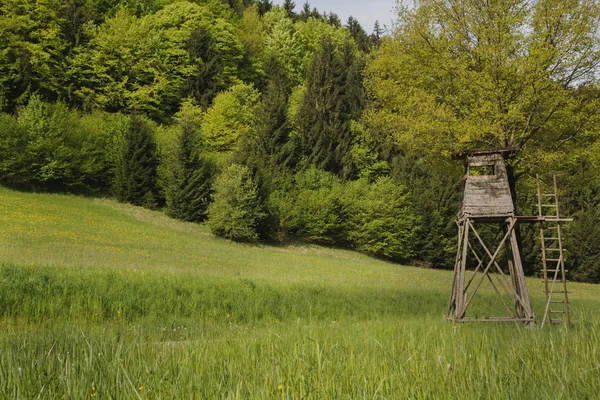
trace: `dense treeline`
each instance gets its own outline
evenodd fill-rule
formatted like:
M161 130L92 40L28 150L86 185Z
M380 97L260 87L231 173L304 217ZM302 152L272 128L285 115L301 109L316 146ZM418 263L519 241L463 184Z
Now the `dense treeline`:
M587 27L598 20L597 3L539 1L527 7L523 0L499 0L482 19L453 19L457 10L477 14L462 1L421 0L413 10L400 9L397 30L385 37L377 23L370 36L352 16L344 23L334 14L322 14L306 3L298 14L292 1L276 7L269 0L189 1L149 0L110 0L28 1L4 0L0 8L0 182L20 189L114 196L121 201L161 210L178 219L207 223L214 233L234 240L287 242L296 238L326 244L351 247L380 257L439 268L453 267L455 247L455 217L459 203L461 166L450 160L449 154L470 148L511 148L516 156L508 162L519 189L520 213L532 213L535 201L531 175L558 169L569 172L563 180L565 212L576 217L568 232L572 245L569 260L572 278L600 282L600 144L594 124L600 99L593 56L572 58L598 43ZM524 250L530 273L536 273L535 233L523 229ZM516 29L524 9L532 14L532 31L543 36L524 37L529 31ZM570 15L578 21L565 30L562 18ZM451 32L474 31L462 39ZM548 31L544 22L556 23L556 31ZM519 46L529 51L529 58L520 55ZM490 41L471 41L473 37L489 37Z

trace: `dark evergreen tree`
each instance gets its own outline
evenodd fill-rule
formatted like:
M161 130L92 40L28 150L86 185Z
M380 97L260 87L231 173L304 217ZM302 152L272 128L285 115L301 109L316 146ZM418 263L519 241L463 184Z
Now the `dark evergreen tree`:
M351 44L346 43L337 57L331 38L325 38L322 43L311 64L307 76L307 88L299 114L301 133L301 153L309 163L321 169L332 172L344 179L353 179L356 173L350 152L353 142L350 121L359 119L364 102L364 90L362 86L361 62L355 56Z
M220 83L219 76L223 69L222 63L215 49L215 41L208 30L202 26L193 31L188 42L187 50L190 58L190 63L196 68L196 74L188 78L183 87L183 97L190 96L196 99L201 106L208 107L220 89Z
M283 4L283 8L287 13L290 18L294 20L297 18L297 15L294 10L295 10L295 4L293 1L289 0L285 0Z
M201 221L205 219L211 193L211 189L216 171L216 164L211 158L201 152L197 131L188 123L183 123L181 134L178 138L176 157L170 167L172 172L170 177L170 181L166 183L165 195L168 214L175 218L188 221Z
M373 32L370 36L371 45L377 47L379 44L383 35L383 29L380 25L377 19L374 24L374 28Z
M358 20L351 16L347 19L346 27L356 43L359 49L364 52L368 52L370 43L369 37L358 21Z
M428 267L448 269L453 268L456 251L456 232L455 217L459 207L461 189L460 185L461 167L460 163L452 163L443 167L433 166L429 160L406 156L397 147L389 152L392 179L407 188L419 222L416 251L413 258Z
M325 20L330 24L336 27L341 27L341 21L337 14L330 12L329 14L325 15L324 16L324 20Z
M307 0L303 5L302 9L298 16L300 20L305 21L312 15L312 13L309 2Z
M113 188L115 196L119 201L126 202L136 205L142 205L152 209L157 205L156 187L158 162L152 128L149 121L139 115L131 115L129 126L122 139L119 153L116 162Z
M84 37L84 31L85 25L93 19L93 3L89 0L71 0L66 3L66 7L63 11L64 15L64 23L62 29L65 36L70 43L71 50L76 47L82 44Z
M272 2L269 0L259 0L257 3L257 10L259 14L261 16L270 11L273 6Z
M566 261L571 277L580 281L596 283L600 283L600 213L597 206L577 214L575 220L572 224L567 225L566 248L569 254Z

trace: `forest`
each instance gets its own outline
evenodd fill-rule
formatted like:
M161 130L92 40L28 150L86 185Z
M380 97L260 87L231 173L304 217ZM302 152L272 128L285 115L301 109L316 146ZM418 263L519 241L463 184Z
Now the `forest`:
M535 176L559 175L562 215L575 218L566 227L569 279L600 283L600 35L600 3L596 0L499 0L487 3L465 0L419 0L397 4L394 26L385 31L379 25L363 28L354 17L342 22L335 13L322 13L306 2L298 13L292 0L276 6L270 0L1 0L0 5L0 184L18 190L116 198L123 202L163 211L175 219L206 224L214 234L234 241L285 244L303 241L353 249L376 257L429 268L452 269L456 250L456 218L460 200L462 164L451 157L472 149L509 150L507 165L516 189L518 215L537 215ZM520 230L526 273L536 275L540 269L537 227L523 225Z

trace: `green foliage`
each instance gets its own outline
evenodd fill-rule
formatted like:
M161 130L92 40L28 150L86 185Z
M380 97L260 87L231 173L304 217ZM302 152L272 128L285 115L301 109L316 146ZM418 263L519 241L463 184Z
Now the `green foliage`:
M187 50L195 70L193 74L187 78L183 88L183 93L192 97L203 107L208 107L217 93L220 85L218 75L222 72L223 66L215 50L215 41L211 36L207 29L203 27L199 27L192 32L188 41Z
M71 77L79 84L74 93L76 101L88 108L100 108L110 111L123 110L143 112L155 119L168 117L178 109L181 96L194 96L206 106L217 91L231 85L236 79L237 67L242 58L242 47L235 27L228 21L221 18L208 6L202 6L188 2L179 2L167 6L155 13L138 18L123 8L101 25L89 27L90 43L71 59Z
M543 0L532 2L520 0L502 0L484 5L479 1L440 2L436 0L425 0L417 2L413 8L401 7L394 35L384 40L368 68L366 85L374 101L367 115L368 120L391 136L407 150L443 156L473 148L514 150L515 167L521 170L527 167L517 163L524 160L537 163L560 152L562 147L596 125L598 96L591 98L583 94L598 83L599 54L595 50L600 42L597 27L600 20L600 7L597 2Z
M214 187L213 203L210 204L208 211L208 225L214 234L236 241L256 241L259 237L256 229L266 216L263 210L256 183L254 182L249 169L243 165L233 164L220 174L216 179Z
M265 57L275 56L287 72L288 78L292 86L297 86L303 82L313 57L318 50L323 39L327 37L332 41L337 52L343 46L346 41L352 41L348 32L342 27L337 28L319 19L311 18L305 21L294 22L282 7L275 7L263 17L266 34L265 43Z
M567 260L569 275L579 281L587 282L600 283L600 213L597 208L592 208L582 213L578 213L574 222L568 228L568 233L566 243L566 248L569 254Z
M353 165L356 167L358 177L366 179L370 181L374 181L378 178L388 175L390 171L389 162L381 158L379 149L380 145L379 141L375 138L371 131L362 124L355 121L350 121L350 131L353 138L354 142L350 151Z
M201 221L205 219L211 193L211 189L216 171L216 165L214 161L208 154L202 153L199 132L197 127L184 120L181 126L181 131L177 136L175 152L172 158L162 159L161 163L168 163L163 167L166 171L163 178L167 213L175 218L187 221Z
M232 150L235 146L239 138L248 134L254 122L256 106L258 102L259 94L251 85L241 84L237 84L227 91L219 94L215 99L213 104L207 111L204 117L202 129L206 147L211 150L223 152Z
M459 182L461 175L461 164L450 161L437 163L427 158L418 159L400 154L391 157L391 175L394 181L406 187L418 219L419 227L418 231L417 246L418 251L415 255L415 259L433 267L449 269L453 268L456 251L456 230L455 219L459 208L461 189Z
M297 221L297 235L311 242L327 244L332 244L343 239L344 222L341 213L341 199L343 192L343 187L338 178L332 174L315 168L311 168L299 173L295 176L296 192L287 196L295 196L295 205L294 209Z
M33 188L47 190L93 191L105 188L108 178L108 167L105 157L106 138L101 134L96 126L91 126L86 123L86 118L73 111L69 111L63 103L46 103L34 94L26 107L20 109L17 118L5 115L3 127L5 131L0 146L3 157L2 180L6 183L24 188Z
M249 134L242 136L235 153L236 162L247 165L259 179L260 184L265 191L265 186L273 186L273 182L281 175L283 169L290 167L294 162L294 146L291 128L288 118L288 97L290 93L289 84L285 72L274 57L267 68L267 84L259 104L255 107L253 125Z
M63 34L62 27L66 22L63 16L65 1L51 0L41 2L32 0L5 0L0 3L0 70L0 110L14 111L17 106L26 104L32 94L37 93L49 99L57 99L64 91L65 86L63 56L68 47L68 43Z
M128 128L121 140L119 153L116 160L113 190L116 198L120 201L152 208L156 207L157 201L156 195L157 191L157 153L152 124L141 116L133 115L130 119Z
M352 162L351 149L354 142L350 123L360 117L364 98L362 83L360 61L357 59L352 45L348 41L344 46L339 56L335 55L333 42L329 39L325 39L322 44L311 65L307 78L305 95L298 116L301 134L300 153L312 164L321 169L332 172L345 179L353 178L356 174L356 169Z
M365 31L356 18L350 16L346 23L346 28L354 40L359 50L366 52L368 51L371 43L370 42L369 37Z
M400 261L409 260L416 255L420 226L420 222L413 209L409 195L404 187L396 185L390 178L384 177L369 185L365 179L347 183L343 200L347 239L352 243L356 249L367 253Z
M0 115L0 181L5 184L21 186L29 182L32 173L28 155L26 152L28 141L27 133L26 129L17 122L17 119L10 115L2 113Z

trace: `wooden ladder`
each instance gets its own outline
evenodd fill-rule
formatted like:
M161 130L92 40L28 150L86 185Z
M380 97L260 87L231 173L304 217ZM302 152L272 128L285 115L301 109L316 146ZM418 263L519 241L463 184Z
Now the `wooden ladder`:
M540 227L540 235L544 282L544 290L546 298L546 303L542 326L546 323L564 323L568 325L570 322L566 274L564 263L563 243L559 207L559 201L556 175L553 175L553 183L549 186L553 193L542 193L542 184L538 174L537 179L538 205L538 215L542 221Z

